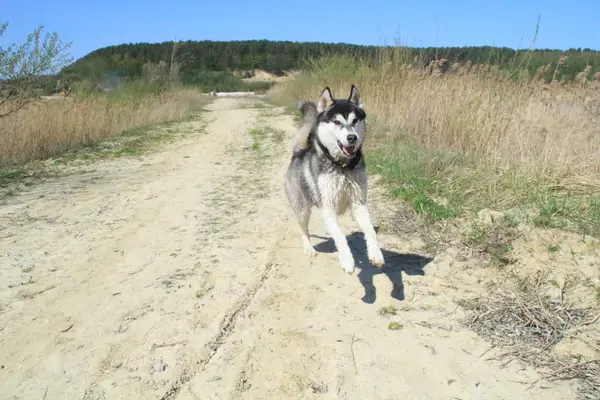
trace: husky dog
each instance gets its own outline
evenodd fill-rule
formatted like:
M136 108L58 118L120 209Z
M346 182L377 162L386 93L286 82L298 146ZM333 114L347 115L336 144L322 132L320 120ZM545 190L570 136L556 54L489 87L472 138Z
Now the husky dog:
M339 254L339 261L343 270L352 275L355 268L355 262L345 236L338 223L338 215L345 213L350 206L355 220L365 235L369 260L375 266L380 267L384 265L384 260L371 219L367 204L367 174L362 152L362 147L366 130L366 115L358 89L352 84L349 99L335 99L329 87L323 90L317 103L306 101L298 104L302 115L302 122L294 138L292 158L285 175L285 190L287 198L296 216L302 232L302 240L305 253L310 256L315 255L316 251L310 242L308 228L312 207L316 207L320 210L327 232L332 236Z

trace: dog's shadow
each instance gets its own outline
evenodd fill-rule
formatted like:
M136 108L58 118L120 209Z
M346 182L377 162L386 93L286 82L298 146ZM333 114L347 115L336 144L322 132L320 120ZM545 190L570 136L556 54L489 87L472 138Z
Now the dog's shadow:
M373 283L373 276L384 273L391 280L393 287L391 296L396 299L402 301L405 299L404 287L402 273L412 276L416 275L421 276L425 275L424 268L433 258L421 256L416 254L408 253L399 253L382 249L385 265L381 268L373 267L369 261L363 232L354 232L347 237L349 245L360 271L358 275L359 280L363 286L365 293L361 301L372 305L376 299L376 288ZM337 251L334 241L330 238L312 235L324 241L314 246L316 251L326 253L333 253Z

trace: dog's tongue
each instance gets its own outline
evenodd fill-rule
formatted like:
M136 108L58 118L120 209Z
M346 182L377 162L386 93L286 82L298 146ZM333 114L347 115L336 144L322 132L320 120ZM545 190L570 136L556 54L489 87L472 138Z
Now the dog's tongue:
M346 154L347 155L352 155L354 152L354 146L348 146L350 147L344 146L343 145L343 150Z

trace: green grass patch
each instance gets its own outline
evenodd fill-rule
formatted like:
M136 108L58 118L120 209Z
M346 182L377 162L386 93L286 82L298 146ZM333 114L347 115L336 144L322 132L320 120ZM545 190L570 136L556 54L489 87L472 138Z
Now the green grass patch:
M409 138L399 136L384 145L376 143L365 152L368 172L381 175L385 184L389 187L391 197L406 201L417 211L432 221L444 220L474 214L485 208L502 211L507 210L527 210L527 218L537 227L556 228L596 236L600 235L600 195L572 194L557 191L555 181L540 172L515 168L499 170L451 149L441 150L428 149ZM505 224L516 226L520 221L515 217L507 214ZM376 125L376 129L383 129Z
M414 188L394 188L392 191L392 195L402 198L409 201L417 212L422 213L434 220L442 220L456 217L457 215L456 211L437 202L426 194L426 193Z
M586 197L571 195L561 197L555 196L550 196L540 201L538 214L533 220L534 224L539 227L564 229L569 230L577 230L583 233L591 235L597 235L600 231L600 196L592 196Z
M120 149L115 151L110 152L110 155L115 157L124 156L136 155L140 153L140 149L138 148L128 147L124 147Z
M393 197L408 201L416 211L425 215L432 220L442 220L459 216L460 210L458 204L443 204L439 199L440 191L436 181L425 175L423 169L422 159L418 153L410 150L402 152L407 149L397 146L395 151L386 154L377 150L372 154L367 153L367 163L370 171L381 175L390 187L390 192Z
M252 128L249 132L250 135L255 138L263 138L267 136L269 127L267 125L266 127L254 128Z
M401 323L397 322L390 322L388 325L388 329L391 330L399 330L403 328L403 325Z
M548 247L548 251L549 253L553 253L557 252L561 250L560 246L556 245L551 245L549 246Z
M21 179L27 175L27 171L23 168L0 168L0 187L4 187L13 182Z
M397 310L395 306L391 305L387 306L385 306L381 307L378 311L378 315L383 316L389 316L396 315L398 310Z
M251 148L256 151L260 151L262 156L268 157L270 156L262 151L265 146L263 146L266 142L268 140L277 144L281 143L284 138L284 130L276 129L269 125L262 125L253 128L247 133L252 137L253 141L252 140Z

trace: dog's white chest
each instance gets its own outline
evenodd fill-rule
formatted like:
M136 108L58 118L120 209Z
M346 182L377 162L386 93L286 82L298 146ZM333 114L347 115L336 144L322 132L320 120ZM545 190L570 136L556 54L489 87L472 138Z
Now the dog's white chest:
M344 214L352 202L352 189L349 183L348 183L343 186L343 190L339 193L339 197L337 203L337 210L339 214Z
M336 208L339 214L343 214L352 203L356 195L356 191L359 190L357 183L348 176L344 175L330 175L323 180L322 185L324 201L330 204Z

